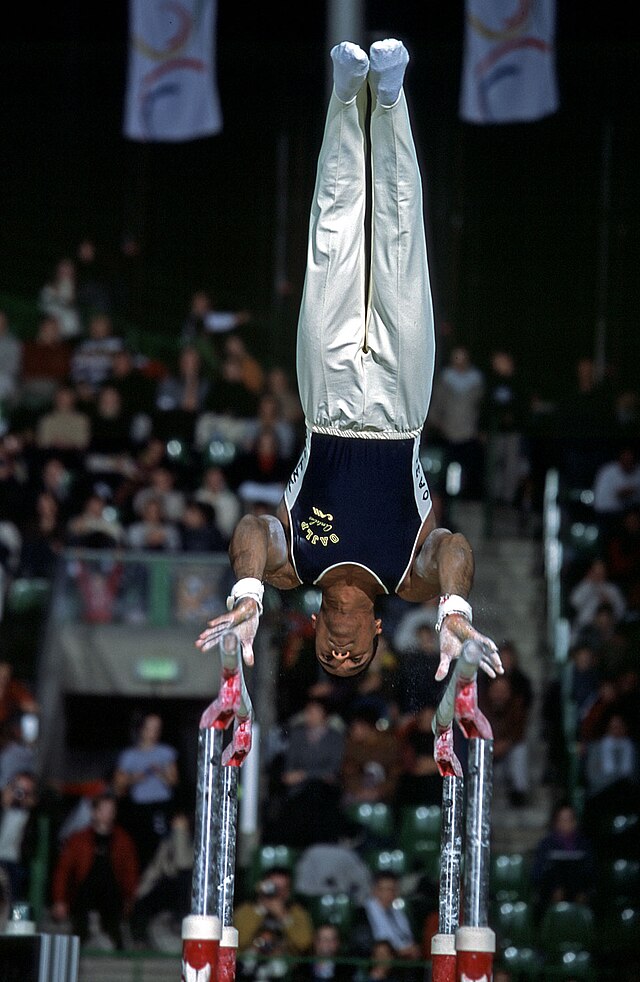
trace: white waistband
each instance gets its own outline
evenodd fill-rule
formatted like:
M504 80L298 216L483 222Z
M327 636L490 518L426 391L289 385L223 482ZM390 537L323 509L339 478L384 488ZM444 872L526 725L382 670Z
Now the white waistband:
M331 436L358 439L410 440L421 434L421 428L412 430L404 431L387 430L383 431L345 429L315 424L311 425L306 427L313 433Z

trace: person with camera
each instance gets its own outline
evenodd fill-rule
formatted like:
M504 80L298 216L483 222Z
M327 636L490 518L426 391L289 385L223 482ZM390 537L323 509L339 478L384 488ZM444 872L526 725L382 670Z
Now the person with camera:
M256 938L262 933L265 921L282 932L284 954L293 955L304 955L311 949L313 935L313 927L311 919L305 908L291 899L291 871L285 868L274 868L269 870L256 889L255 899L239 905L235 912L234 922L239 934L238 947L240 953L251 948Z
M38 793L37 781L34 774L28 771L20 771L14 775L1 792L0 801L0 873L4 874L0 879L0 893L8 893L7 897L0 897L0 907L19 900L26 899L29 887L29 866L37 847ZM2 887L3 880L7 886Z

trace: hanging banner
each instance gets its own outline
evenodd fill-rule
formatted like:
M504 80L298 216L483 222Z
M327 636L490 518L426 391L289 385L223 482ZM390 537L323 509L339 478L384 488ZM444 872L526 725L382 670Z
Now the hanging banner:
M222 130L222 119L216 82L215 61L215 39L217 0L129 0L129 60L125 103L124 136L137 141L179 142L214 135Z
M464 121L482 124L525 122L533 121L554 113L558 108L558 97L555 62L555 0L465 0L465 31L462 80L460 103L460 116Z

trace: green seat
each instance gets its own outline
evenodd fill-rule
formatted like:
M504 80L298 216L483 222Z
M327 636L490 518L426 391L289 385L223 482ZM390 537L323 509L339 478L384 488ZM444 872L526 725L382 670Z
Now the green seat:
M499 902L514 902L518 900L526 900L529 895L529 877L527 860L523 853L518 852L514 853L501 853L495 854L491 857L490 886L492 896Z
M543 949L548 956L554 960L567 952L588 951L593 947L594 917L591 909L584 904L567 902L560 902L550 906L544 913L540 929L540 942Z
M441 808L437 805L425 806L407 807L403 808L401 816L400 837L400 846L411 856L425 842L436 843L439 848L441 836Z
M349 896L344 893L333 894L329 893L318 896L307 902L315 928L322 924L331 924L337 926L342 936L346 937L353 922L354 912L354 905Z
M598 976L590 952L583 950L568 950L562 954L561 958L554 964L545 965L543 976L544 982L551 982L556 979L578 980L586 982L596 982Z
M535 948L535 933L531 906L524 901L506 902L498 904L494 911L493 918L493 926L495 930L498 943L502 950L510 947L521 948Z
M619 955L623 956L629 952L636 952L638 947L638 939L640 935L640 907L628 907L611 910L604 918L598 932L597 943L600 950L612 956Z
M382 802L373 804L363 803L347 807L347 816L354 822L365 827L378 836L388 837L392 834L393 828L392 814L388 805Z
M401 876L408 872L408 865L407 856L404 850L400 849L395 849L391 850L375 850L369 853L367 859L367 863L372 873L388 872L398 876Z
M518 948L514 946L509 946L502 952L501 961L508 970L514 980L539 979L541 968L541 959L539 953L533 948L528 947Z
M424 873L432 883L437 883L440 875L440 843L427 840L420 840L415 845L412 851L407 853L407 861L410 868L417 872Z
M254 854L250 869L248 889L253 890L262 877L271 869L278 868L283 868L293 871L297 856L297 851L286 845L282 844L271 845L267 844L258 848Z
M45 578L16 578L10 585L6 602L6 610L12 613L19 614L30 613L34 611L41 611L45 608L49 598L51 587L50 581Z
M598 526L592 523L581 522L580 521L571 523L566 536L567 545L579 560L586 560L597 557L600 549L600 534Z
M609 861L603 872L602 883L602 890L607 907L612 903L617 907L628 907L636 905L640 899L640 861L633 859L617 858Z

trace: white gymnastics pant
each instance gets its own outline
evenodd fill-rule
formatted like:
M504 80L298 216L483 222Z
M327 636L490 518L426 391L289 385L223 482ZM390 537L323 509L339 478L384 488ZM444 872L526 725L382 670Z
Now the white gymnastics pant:
M376 105L371 117L370 130L373 182L371 269L369 295L365 302L365 133L366 85L355 100L345 105L333 94L329 104L311 211L306 274L298 326L297 365L299 392L309 429L343 436L396 438L414 436L422 429L429 405L435 358L434 326L423 217L421 180L404 92L392 108Z

